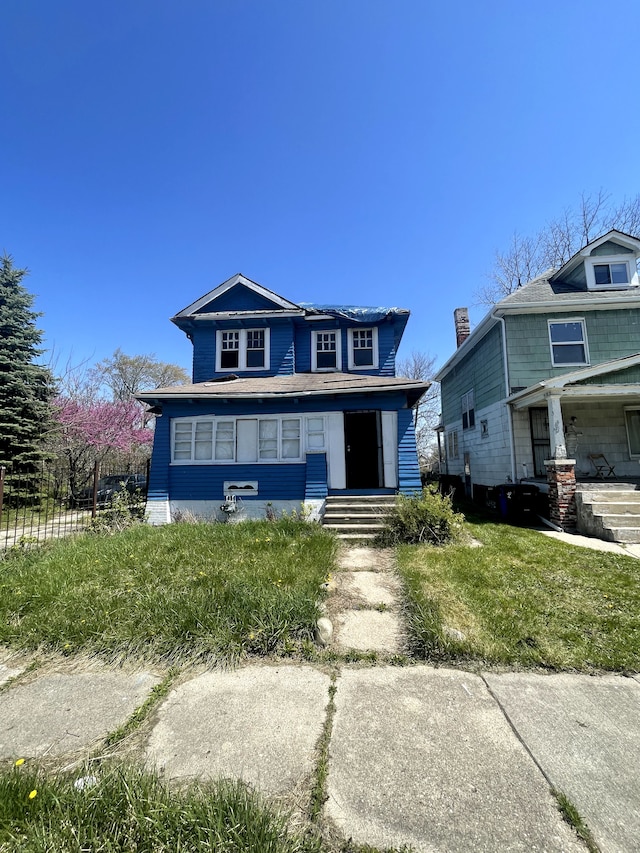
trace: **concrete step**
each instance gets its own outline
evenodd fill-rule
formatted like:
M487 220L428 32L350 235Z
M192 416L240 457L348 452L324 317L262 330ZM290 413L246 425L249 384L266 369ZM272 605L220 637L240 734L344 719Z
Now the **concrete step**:
M615 514L611 513L594 513L594 517L598 519L602 523L603 527L640 527L640 514L628 513Z
M375 539L375 536L371 534L336 534L336 538L342 542L349 543L358 543L362 544L367 543L373 543Z
M636 543L640 543L640 527L629 527L605 526L603 529L604 537L610 541L619 542L623 542L632 544Z
M379 521L384 517L385 513L383 512L353 512L349 510L338 510L331 508L325 511L324 518L327 521L335 519L351 519L364 521L368 519L372 520Z
M589 506L594 515L609 515L630 514L640 516L640 504L632 503L624 501L609 502L589 502L584 505Z
M337 505L326 502L325 509L325 516L327 513L340 514L347 514L355 515L360 514L365 515L369 514L382 515L390 511L391 505L381 504L349 504Z
M350 520L335 520L328 523L323 523L323 527L327 529L331 529L342 532L349 530L356 532L366 533L370 532L374 533L380 530L384 529L384 524L373 520L363 522L359 521L355 522Z
M632 491L613 490L606 492L581 492L582 499L586 504L587 502L594 503L625 502L640 505L640 491Z
M375 505L393 506L396 501L395 496L357 496L329 496L325 499L327 504L336 506L351 505L355 504L364 506Z

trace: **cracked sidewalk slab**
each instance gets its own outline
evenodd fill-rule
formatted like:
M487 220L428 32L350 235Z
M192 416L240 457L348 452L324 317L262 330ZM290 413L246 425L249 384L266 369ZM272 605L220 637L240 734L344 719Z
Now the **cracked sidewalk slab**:
M137 707L143 704L160 679L147 672L128 674L120 672L53 673L42 675L29 682L11 686L0 695L0 758L59 756L92 746L116 728L124 724Z
M597 844L608 853L624 853L639 849L640 826L640 685L635 679L612 675L552 674L505 673L485 676L486 681L502 705L519 734L554 786L564 793L577 809L591 830Z
M386 667L343 671L337 683L333 732L329 750L328 798L325 812L346 837L352 837L355 842L380 847L411 845L418 853L458 850L492 853L496 850L577 853L586 849L560 815L546 780L522 745L480 677L466 672L419 666L408 668Z
M192 679L174 689L160 707L149 740L146 754L147 762L161 769L170 778L241 779L269 795L289 794L307 783L315 768L315 748L323 730L329 697L330 677L310 666L285 664L281 665L250 665L237 670L207 673Z

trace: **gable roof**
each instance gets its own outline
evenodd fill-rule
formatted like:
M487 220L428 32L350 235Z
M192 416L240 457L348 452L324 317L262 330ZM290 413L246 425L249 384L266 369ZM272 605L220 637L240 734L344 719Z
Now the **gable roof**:
M558 270L551 268L522 286L495 304L471 333L433 377L440 382L454 366L506 315L524 313L540 313L605 308L612 309L619 308L640 307L640 290L637 286L626 289L588 290L585 286L564 279L598 247L609 241L617 242L635 254L640 254L640 239L613 229L592 241L573 255L571 259Z
M588 243L577 252L562 266L552 275L551 280L561 279L570 273L583 262L584 258L591 256L593 252L605 243L610 242L616 243L626 250L630 250L635 253L640 253L640 239L639 239L616 229L612 229L605 234Z
M263 310L267 312L274 311L279 313L283 311L292 312L300 315L304 313L303 309L298 305L282 297L274 292L238 273L227 280L177 313L171 318L174 323L181 319L191 318L195 315L200 315L212 313L219 314L211 304L235 287L245 287L261 298L268 305ZM205 310L211 307L211 311Z

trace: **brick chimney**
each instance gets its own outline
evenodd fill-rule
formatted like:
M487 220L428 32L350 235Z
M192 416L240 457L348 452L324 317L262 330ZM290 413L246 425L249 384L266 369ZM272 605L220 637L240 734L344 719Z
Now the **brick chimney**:
M454 320L455 326L457 347L459 347L470 334L470 327L468 310L465 306L454 310Z

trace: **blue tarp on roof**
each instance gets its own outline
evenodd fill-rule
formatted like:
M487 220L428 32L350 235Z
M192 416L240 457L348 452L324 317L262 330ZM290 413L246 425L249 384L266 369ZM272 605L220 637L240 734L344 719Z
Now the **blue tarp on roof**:
M408 314L407 309L395 307L375 307L323 305L311 303L302 302L298 304L309 313L324 314L337 317L342 317L356 322L369 323L373 323L382 320L386 317L401 314Z

